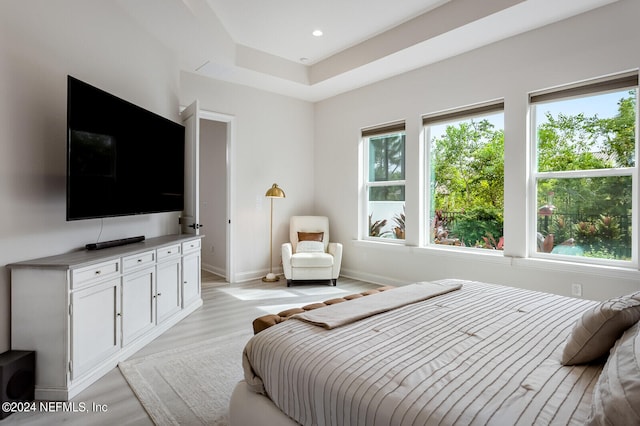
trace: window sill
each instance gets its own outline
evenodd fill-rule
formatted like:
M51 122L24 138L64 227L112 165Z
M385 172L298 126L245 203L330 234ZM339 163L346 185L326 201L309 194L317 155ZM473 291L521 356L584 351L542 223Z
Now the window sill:
M391 242L364 240L352 240L353 246L357 247L388 251L396 253L402 253L429 256L437 256L455 260L490 263L528 269L536 269L569 273L588 274L609 278L630 279L640 279L640 271L634 267L612 266L607 265L578 263L560 260L539 258L521 258L504 256L502 251L470 248L454 248L445 246L435 247L424 247L408 246L399 242L395 243Z
M381 250L387 250L395 252L402 252L410 254L426 255L433 256L439 256L464 260L483 261L502 264L511 264L511 258L505 258L502 251L494 250L467 248L455 248L446 246L432 247L424 247L410 246L406 245L401 242L391 242L368 240L353 240L353 246L358 247L369 248Z
M402 251L409 253L413 247L408 246L404 244L404 240L394 240L398 242L394 242L390 241L388 242L382 239L378 240L352 240L352 242L355 247L359 247L379 249L387 250Z
M609 278L632 279L640 279L640 271L633 267L612 266L599 264L593 264L579 263L560 260L556 260L537 258L512 258L512 265L515 266L525 268L550 270L564 272L586 274L595 275Z
M487 262L495 264L500 264L509 265L511 262L511 258L504 256L504 252L501 250L495 250L475 248L453 247L442 245L437 246L419 247L412 247L412 251L417 254L433 256L438 256L468 261L483 262Z

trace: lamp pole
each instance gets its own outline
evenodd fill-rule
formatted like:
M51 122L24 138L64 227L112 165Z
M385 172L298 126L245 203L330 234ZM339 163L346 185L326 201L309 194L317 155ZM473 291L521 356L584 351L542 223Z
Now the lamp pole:
M273 273L272 270L273 244L272 240L273 228L273 198L285 198L285 194L283 190L275 183L268 189L265 195L268 198L270 198L270 230L269 249L270 253L269 268L269 273L264 277L262 279L263 282L275 282L279 280L279 276Z

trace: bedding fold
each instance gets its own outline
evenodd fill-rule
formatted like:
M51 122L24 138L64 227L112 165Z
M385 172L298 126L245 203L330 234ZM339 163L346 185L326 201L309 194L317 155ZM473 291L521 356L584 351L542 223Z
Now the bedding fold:
M442 282L420 282L389 290L363 298L352 300L347 303L340 303L294 315L290 318L304 321L328 329L333 329L365 318L437 296L460 289L463 285L459 282L440 281Z

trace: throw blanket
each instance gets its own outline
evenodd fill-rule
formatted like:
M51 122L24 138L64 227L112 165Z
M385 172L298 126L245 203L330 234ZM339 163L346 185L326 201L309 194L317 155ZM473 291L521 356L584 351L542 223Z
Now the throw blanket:
M328 329L332 329L365 318L410 304L424 300L459 289L463 286L458 282L421 282L396 288L364 298L353 300L348 303L336 304L294 315L293 318L305 321Z

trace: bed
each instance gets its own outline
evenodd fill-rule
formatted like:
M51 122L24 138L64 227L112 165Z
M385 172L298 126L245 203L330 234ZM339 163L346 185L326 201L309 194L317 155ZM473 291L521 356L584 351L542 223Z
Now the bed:
M245 378L233 392L230 408L231 425L384 425L479 424L566 425L595 423L622 413L622 420L640 420L635 408L640 406L640 376L638 372L640 301L640 292L609 304L478 282L457 280L442 280L429 283L419 283L301 314L258 333L248 342L243 355ZM633 393L623 392L625 401L610 405L612 381L629 379ZM423 292L414 300L394 301L395 293L408 295L427 286L446 289L431 296ZM614 352L628 334L624 357L609 368ZM624 365L629 378L619 379L620 365Z

